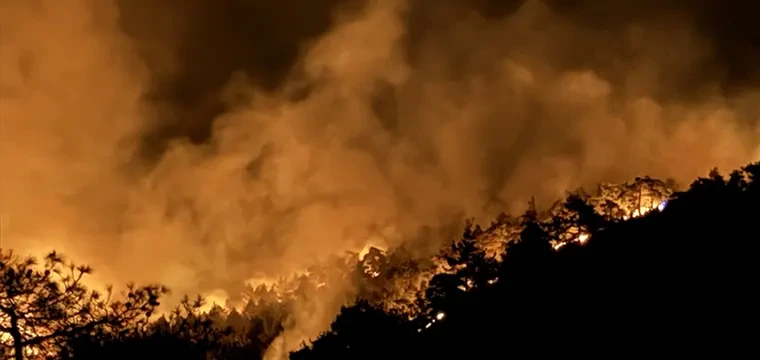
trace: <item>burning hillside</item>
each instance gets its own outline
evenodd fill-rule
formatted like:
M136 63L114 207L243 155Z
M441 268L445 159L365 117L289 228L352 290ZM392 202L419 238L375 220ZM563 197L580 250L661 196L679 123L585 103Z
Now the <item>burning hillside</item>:
M760 131L755 18L736 23L750 12L744 3L721 7L705 1L616 1L613 7L598 1L398 0L284 0L278 1L130 0L0 0L0 247L39 256L54 248L99 270L87 284L161 283L173 289L163 306L179 305L183 294L201 294L209 300L202 310L209 313L215 305L240 312L248 308L287 309L275 322L287 328L275 343L280 355L323 330L344 305L360 295L410 317L425 308L421 295L433 276L453 271L438 252L445 241L458 236L463 218L489 219L501 212L520 214L532 195L541 210L569 190L605 181L618 182L640 173L687 182L710 167L733 168L759 157ZM600 189L597 213L611 219L633 218L664 204L654 192L661 184L631 184ZM505 216L480 231L478 244L496 262L523 229L523 218ZM567 248L597 235L567 219L586 216L557 208L558 215L540 212L541 221L552 219L553 246Z
M0 300L0 308L15 310L2 312L2 327L14 331L2 333L2 345L11 350L20 338L24 353L29 359L65 351L82 339L76 337L65 342L59 342L60 338L81 330L92 336L158 336L176 336L183 339L204 336L217 339L228 347L245 346L280 348L276 340L286 335L296 316L319 312L325 301L311 301L333 293L334 306L349 308L358 298L361 304L368 304L417 326L417 334L449 321L449 307L446 302L459 297L451 292L480 294L502 284L502 276L516 277L499 266L515 251L540 254L544 244L550 253L563 252L566 246L582 249L595 235L604 236L609 228L628 223L634 218L665 210L674 191L662 182L649 178L637 178L634 182L618 185L604 184L594 196L579 190L545 211L538 212L532 205L522 217L501 216L488 228L484 229L469 222L462 237L441 250L438 256L428 259L416 258L402 247L385 250L370 246L357 253L348 253L311 266L303 273L268 284L249 284L248 290L241 294L242 302L238 305L227 299L225 306L219 306L220 298L213 299L204 307L201 299L197 303L185 302L183 306L146 323L157 308L160 288L130 288L123 301L112 302L109 295L101 301L99 295L84 288L80 281L90 270L86 267L67 266L57 254L50 254L42 268L10 254L3 256L2 278L5 288ZM748 172L734 172L728 179L711 174L709 180L722 185L749 188L754 178ZM37 308L44 303L59 301L61 308ZM751 190L732 190L737 197ZM499 256L492 255L498 246L504 246ZM224 333L223 326L231 326L233 333ZM344 289L335 297L334 287ZM690 201L679 196L672 201ZM355 285L346 291L346 282ZM54 318L52 327L44 324ZM503 236L514 233L516 237Z
M344 301L348 303L356 296L369 300L387 310L414 318L425 308L424 297L430 280L436 275L453 271L444 260L447 250L429 259L418 258L403 248L384 249L368 245L359 252L334 257L326 262L314 265L302 273L267 283L250 281L247 290L238 297L241 301L234 305L225 298L208 299L223 308L249 309L274 304L283 304L315 291L326 291L330 287L335 287L347 282L355 284L354 289L345 293ZM662 211L675 190L673 184L645 177L621 184L601 184L593 196L582 190L573 193L591 206L597 214L610 221L623 221L645 215L653 211ZM567 207L564 201L558 201L549 209L537 214L539 219L550 231L553 246L557 250L569 243L585 243L590 237L588 230L577 226L580 220L578 212ZM520 218L502 214L487 228L479 232L476 241L477 246L487 257L500 261L510 243L519 241L523 228Z

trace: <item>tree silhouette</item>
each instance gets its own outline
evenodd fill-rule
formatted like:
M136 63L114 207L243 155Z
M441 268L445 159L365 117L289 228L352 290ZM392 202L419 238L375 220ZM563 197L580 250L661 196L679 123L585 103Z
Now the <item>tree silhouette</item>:
M450 270L448 272L436 275L431 281L426 293L426 297L429 303L428 317L432 319L438 313L449 313L455 309L468 305L463 302L468 298L464 294L469 291L479 289L489 285L496 279L498 266L496 260L487 256L485 250L478 246L478 241L484 231L478 226L473 226L473 220L468 220L461 239L451 242L450 247L442 252L441 256Z
M336 359L386 359L397 356L401 352L411 348L411 342L415 333L413 326L404 318L387 313L365 301L359 301L356 305L349 307L344 307L342 312L332 324L330 330L324 333L312 345L291 354L290 358L296 360L319 359L325 358Z
M534 256L547 256L552 254L553 250L550 241L550 236L535 209L531 208L522 216L522 232L521 230L519 241L510 245L507 250L507 256L515 257ZM578 227L576 222L573 227Z
M1 328L4 352L20 360L26 355L49 357L67 348L69 339L84 336L97 336L104 333L116 333L143 326L159 304L159 298L168 291L162 286L137 287L129 285L123 301L112 301L112 291L109 287L105 294L86 289L82 279L93 271L90 267L67 264L62 256L54 252L48 253L40 267L34 257L21 258L10 252L0 252L0 300Z
M213 317L223 317L222 313L211 314L202 312L204 301L199 297L193 300L186 297L173 310L147 325L130 331L111 332L95 338L89 337L80 337L70 341L69 351L62 352L60 358L83 360L110 359L161 359L172 358L206 360L211 359L240 359L255 358L264 350L251 344L243 331L235 332L233 328L214 321Z

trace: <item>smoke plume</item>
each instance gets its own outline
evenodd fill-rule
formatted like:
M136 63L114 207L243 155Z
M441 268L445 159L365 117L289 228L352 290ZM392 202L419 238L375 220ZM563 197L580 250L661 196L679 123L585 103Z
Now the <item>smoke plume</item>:
M620 181L644 174L685 183L715 167L730 169L760 158L760 90L745 70L736 82L737 66L724 60L725 45L704 32L697 12L672 7L653 16L629 16L599 20L599 6L558 7L552 2L529 1L498 9L466 5L459 1L410 1L396 0L286 2L290 13L257 0L234 12L242 19L283 18L256 29L221 29L220 12L204 11L200 2L121 2L101 0L13 0L0 3L1 44L0 203L2 247L37 253L54 248L94 266L101 282L163 282L179 294L217 291L234 298L246 280L271 278L306 268L317 259L374 244L388 246L411 242L423 256L447 239L445 229L471 215L487 221L499 211L521 211L531 196L543 204L559 198L566 190L603 181ZM284 348L299 345L302 336L314 336L332 318L339 305L325 298L332 305L317 318L294 310L295 334L282 338ZM730 51L752 57L759 53L737 46ZM150 13L174 15L160 21L150 21ZM311 7L295 13L293 7Z

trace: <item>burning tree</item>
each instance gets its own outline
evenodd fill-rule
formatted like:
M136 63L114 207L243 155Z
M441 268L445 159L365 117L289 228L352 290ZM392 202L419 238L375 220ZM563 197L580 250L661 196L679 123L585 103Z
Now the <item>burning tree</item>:
M596 196L588 199L595 207L597 212L612 220L627 219L644 215L650 211L662 208L673 193L677 186L673 180L663 181L647 177L637 178L631 183L627 182L619 185L613 184L600 184Z
M96 337L101 334L116 333L145 326L149 318L158 305L160 296L167 292L166 288L159 286L136 287L129 285L123 301L112 301L112 287L108 288L105 294L87 289L82 280L93 271L90 267L65 262L64 258L55 252L48 253L42 265L33 257L21 258L11 251L3 252L0 248L0 345L4 357L12 356L19 360L26 358L51 358L65 350L70 340L80 337Z

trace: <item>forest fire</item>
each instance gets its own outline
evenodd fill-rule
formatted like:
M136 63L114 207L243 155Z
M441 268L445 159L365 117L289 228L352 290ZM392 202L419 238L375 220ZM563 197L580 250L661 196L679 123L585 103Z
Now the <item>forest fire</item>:
M554 250L558 250L570 243L576 242L582 244L584 244L590 235L586 234L580 234L578 237L573 240L569 241L562 242L558 242L553 245L552 245Z
M412 318L419 315L420 308L416 304L418 300L424 298L424 292L430 280L436 275L453 271L437 258L431 259L428 265L422 266L410 276L398 276L393 264L389 262L392 254L385 249L377 246L368 245L356 254L349 254L341 262L348 265L343 271L349 274L356 267L363 276L356 281L381 288L383 295L379 305L386 309L401 312ZM663 182L648 178L642 178L630 183L618 185L603 184L595 196L586 196L586 200L599 215L624 221L646 215L651 212L664 210L667 204L667 199L674 191ZM280 304L297 298L296 294L308 284L316 289L325 289L331 286L330 281L318 280L326 277L319 270L323 266L316 266L311 270L295 276L274 281L251 281L243 302L272 302ZM505 249L507 244L518 241L523 227L517 219L504 218L479 235L477 243L489 258L501 260L497 255ZM591 235L584 229L572 225L559 227L552 244L554 249L558 250L570 243L584 245L591 240ZM551 222L560 219L572 220L570 224L575 223L573 212L551 210L540 216L543 222ZM226 297L212 300L220 307L226 301ZM466 292L472 287L469 283L460 287ZM498 278L488 280L488 284L496 284ZM413 261L423 264L419 258ZM562 208L555 204L556 209Z
M382 267L381 261L386 255L385 251L379 248L369 245L362 250L362 251L359 255L359 260L363 268L363 272L367 275L372 278L376 278L381 275Z
M0 247L25 251L50 246L98 269L92 289L129 282L164 284L174 290L150 316L162 315L186 294L205 297L200 314L267 314L255 331L280 334L283 350L321 332L324 323L357 298L369 298L373 304L413 318L426 310L426 291L435 276L459 271L434 254L451 239L465 215L487 220L498 211L517 209L523 196L535 195L541 203L577 186L644 173L687 180L709 166L729 167L758 157L757 93L753 78L720 60L756 57L722 48L700 24L713 24L695 10L655 11L659 16L628 16L642 11L623 11L601 24L584 22L604 9L546 1L517 1L495 6L496 1L331 1L170 1L158 6L153 1L17 1L2 1L0 16L2 22L0 181ZM601 185L597 195L584 197L607 222L624 221L665 210L671 184L643 177L627 185ZM538 220L548 232L545 250L590 249L599 236L577 208L541 213ZM497 264L522 240L525 220L519 213L499 220L479 234L475 246ZM484 284L468 279L460 285L466 290ZM371 242L355 255L344 253ZM497 284L497 278L483 277L482 282ZM728 84L738 73L742 84Z
M442 289L452 296L476 296L508 286L513 282L508 273L479 245L499 234L519 234L516 238L502 240L517 246L506 248L506 258L513 251L540 251L543 255L555 253L547 250L545 241L562 240L553 247L559 251L569 243L586 244L593 240L592 233L625 221L667 209L667 200L643 195L644 187L640 183L628 187L639 192L631 198L648 205L631 211L632 206L623 201L607 198L602 201L591 197L580 198L571 194L563 204L541 213L527 210L520 223L504 216L486 231L469 223L461 238L442 248L441 254L427 261L403 255L403 249L382 250L371 246L360 253L349 253L312 266L298 275L277 280L259 278L250 280L242 302L232 303L227 293L219 290L206 293L205 304L195 307L191 305L155 319L149 314L157 314L157 304L151 296L162 291L146 289L142 294L132 287L124 303L104 301L79 284L82 275L90 272L87 267L70 266L54 253L47 256L44 267L31 271L35 262L4 254L4 263L14 264L24 270L15 271L13 267L4 267L3 277L18 282L17 287L27 286L29 290L16 297L12 305L5 296L1 298L0 305L4 307L26 304L33 307L39 296L55 298L62 295L59 288L72 289L78 296L67 300L67 306L47 315L59 317L59 330L40 322L37 317L25 315L13 323L6 312L0 313L1 327L18 329L27 358L36 358L61 351L60 345L46 339L61 331L70 331L66 311L74 311L72 316L81 316L78 309L93 309L115 322L99 330L107 333L118 326L126 326L137 334L148 325L160 332L163 325L182 331L183 327L204 325L190 321L208 321L211 327L245 319L257 319L255 331L269 334L268 341L281 334L289 316L298 310L311 317L314 308L305 306L309 298L350 281L353 285L343 298L335 298L339 306L352 306L356 299L398 316L402 315L410 321L411 331L425 335L424 331L446 321L450 314L457 314L448 306L441 306L436 294ZM7 348L14 347L14 338L7 332L3 332L0 341ZM596 227L583 222L581 214L591 221L605 219ZM534 245L537 238L543 247L527 248L519 246L521 242ZM123 318L135 305L143 310ZM38 277L41 282L27 282L27 276ZM521 230L506 231L504 227L517 227ZM499 276L506 276L509 280L499 283ZM64 274L60 279L52 277L54 273ZM19 310L34 313L22 306ZM667 218L654 215L653 220ZM616 211L629 208L628 213ZM579 247L577 252L591 247ZM622 199L632 197L624 193ZM458 324L461 316L455 316ZM75 321L87 321L85 317Z
M373 283L375 287L382 289L383 296L377 299L379 305L385 309L398 311L413 319L419 316L421 308L417 303L425 298L425 290L433 277L451 270L432 259L430 265L422 266L414 272L400 276L392 270L393 264L388 264L390 254L383 247L367 245L355 254L347 256L344 262L351 265L341 271L345 274L351 273L352 266L359 268L364 277L356 280L360 283ZM203 314L221 313L226 316L232 312L243 313L252 310L251 303L262 309L268 306L277 306L286 310L309 287L321 291L328 291L335 283L325 279L325 275L317 268L280 280L251 278L248 285L249 290L238 297L243 299L233 302L229 293L219 289L204 294L205 301L198 311ZM667 198L673 192L664 183L646 178L630 184L601 186L597 196L588 196L587 200L600 215L623 220L640 217L655 211L663 211L667 205ZM518 241L522 227L517 219L506 219L479 236L479 245L490 256L500 261L500 255L509 243ZM552 245L556 251L571 243L586 244L592 236L584 229L569 226L556 236L557 241ZM26 354L31 357L44 353L44 347L25 347ZM444 319L445 315L441 312L436 314L424 328L430 327ZM542 221L549 221L552 216L571 216L572 214L554 214L550 212L542 215ZM7 333L3 333L0 342L11 347L12 342ZM470 280L461 290L468 291L472 286ZM490 286L497 283L498 277L487 281ZM37 335L27 330L27 335L31 337ZM3 323L6 327L7 319L3 319ZM163 312L156 312L157 317Z
M424 327L424 329L418 329L418 332L428 329L436 323L442 321L445 317L445 313L441 312L438 312L431 321L427 323Z

